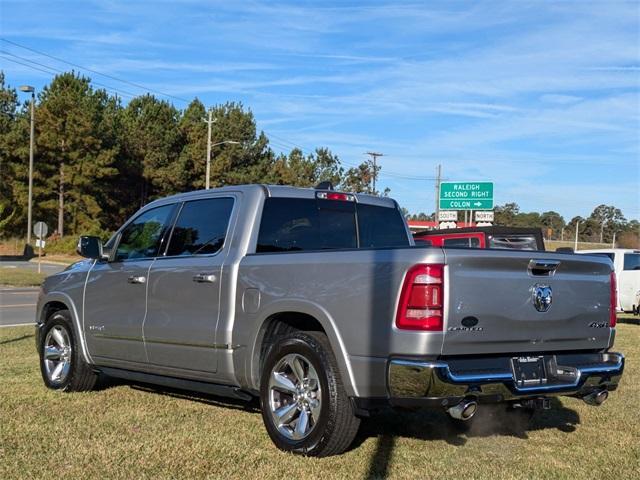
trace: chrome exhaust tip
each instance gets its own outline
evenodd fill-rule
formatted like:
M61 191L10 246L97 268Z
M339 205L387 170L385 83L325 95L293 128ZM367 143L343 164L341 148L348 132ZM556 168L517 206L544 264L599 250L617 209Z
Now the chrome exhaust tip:
M475 414L477 410L478 406L476 400L464 400L457 404L447 409L447 412L452 418L465 421L471 419Z
M599 391L595 391L583 397L583 401L589 405L598 406L602 405L606 401L608 397L608 390L601 390Z

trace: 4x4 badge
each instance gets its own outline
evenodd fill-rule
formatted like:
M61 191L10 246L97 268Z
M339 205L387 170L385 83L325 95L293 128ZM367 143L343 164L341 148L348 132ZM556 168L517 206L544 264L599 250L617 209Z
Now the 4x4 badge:
M548 311L552 303L552 290L550 286L537 284L533 286L532 302L537 311L542 312Z

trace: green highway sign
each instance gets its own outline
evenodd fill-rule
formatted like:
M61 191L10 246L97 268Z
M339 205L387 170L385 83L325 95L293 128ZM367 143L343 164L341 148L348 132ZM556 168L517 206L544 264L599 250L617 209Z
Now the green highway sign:
M443 210L493 210L493 182L443 182L440 184L439 203L439 208Z

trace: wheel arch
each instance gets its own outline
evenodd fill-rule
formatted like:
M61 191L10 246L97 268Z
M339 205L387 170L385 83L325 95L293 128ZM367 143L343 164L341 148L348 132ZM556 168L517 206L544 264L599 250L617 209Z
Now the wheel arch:
M56 312L62 310L68 310L71 317L71 321L75 336L79 343L84 360L88 363L92 363L86 344L79 314L74 301L66 294L62 292L50 292L42 301L37 316L37 326L40 328L45 325L49 318Z
M267 353L272 340L289 331L320 331L326 334L336 359L347 395L352 396L357 396L356 388L349 358L340 333L331 317L322 307L309 302L287 301L272 305L267 311L263 311L257 330L250 360L249 379L254 389L259 390L262 362Z

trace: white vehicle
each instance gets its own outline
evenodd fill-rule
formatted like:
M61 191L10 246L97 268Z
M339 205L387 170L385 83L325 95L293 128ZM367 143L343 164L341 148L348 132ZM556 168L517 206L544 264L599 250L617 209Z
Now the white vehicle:
M575 252L579 254L587 254L606 255L612 260L617 279L617 289L618 293L617 306L618 310L628 312L637 312L639 308L640 294L640 250L613 248L611 249L603 249L581 250Z

